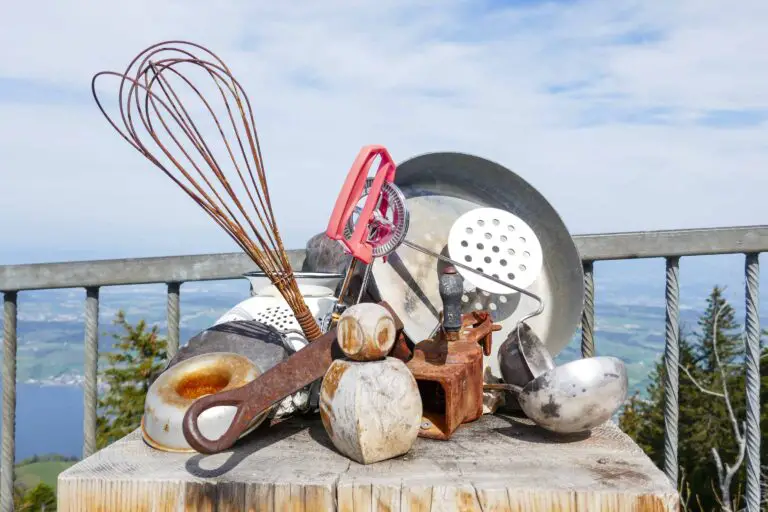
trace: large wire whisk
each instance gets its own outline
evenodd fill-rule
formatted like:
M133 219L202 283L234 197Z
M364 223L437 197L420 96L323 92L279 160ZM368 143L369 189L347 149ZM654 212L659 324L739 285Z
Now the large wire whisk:
M261 153L250 102L244 90L223 61L209 50L197 44L184 41L166 41L150 46L135 57L123 73L102 70L92 78L92 93L101 112L116 131L133 147L158 167L180 187L222 227L267 276L290 306L306 338L311 341L320 337L322 333L300 292L273 215ZM119 113L122 130L104 109L96 91L96 80L105 74L120 78L118 93ZM196 110L213 123L207 138L192 117ZM182 68L202 73L203 82L195 82ZM223 111L217 113L214 104L218 101L223 102ZM147 148L144 139L154 146L154 152ZM207 96L202 85L207 85L212 91ZM235 192L241 186L245 194ZM147 134L140 137L140 127ZM193 101L184 101L188 95Z

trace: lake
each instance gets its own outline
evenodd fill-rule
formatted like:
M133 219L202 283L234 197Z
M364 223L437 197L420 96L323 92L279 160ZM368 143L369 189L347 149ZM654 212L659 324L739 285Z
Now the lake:
M83 429L83 388L76 386L53 386L18 383L17 388L16 444L15 457L17 461L30 457L36 454L54 453L70 456L82 457Z

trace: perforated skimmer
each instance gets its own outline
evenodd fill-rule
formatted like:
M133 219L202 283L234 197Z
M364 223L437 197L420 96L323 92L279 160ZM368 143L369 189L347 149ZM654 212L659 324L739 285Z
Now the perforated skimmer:
M465 213L455 221L449 233L448 246L450 257L473 267L480 272L521 288L526 288L534 282L540 273L543 260L542 250L538 238L530 227L518 217L506 211L494 208L478 208ZM478 288L494 294L509 294L513 290L480 274L458 267L458 271L465 279Z

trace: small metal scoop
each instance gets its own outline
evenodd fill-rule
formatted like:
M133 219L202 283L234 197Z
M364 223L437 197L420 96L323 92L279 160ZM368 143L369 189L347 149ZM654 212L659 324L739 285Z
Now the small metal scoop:
M548 430L559 433L573 433L585 431L600 425L612 417L626 399L628 386L627 372L624 364L619 358L602 356L576 360L554 368L540 375L522 387L511 384L502 384L497 386L511 391L515 394L524 413L538 425Z
M540 339L526 322L521 322L509 335L499 348L497 356L500 369L504 382L522 387L534 379L555 367L552 357ZM513 409L521 409L514 394L507 393L506 406Z

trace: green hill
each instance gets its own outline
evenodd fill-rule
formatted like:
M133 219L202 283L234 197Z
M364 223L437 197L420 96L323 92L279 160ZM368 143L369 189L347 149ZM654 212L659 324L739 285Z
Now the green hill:
M76 463L72 461L40 461L42 462L24 463L16 466L16 481L22 484L25 488L29 489L33 488L41 482L56 490L57 484L57 478L60 473Z

